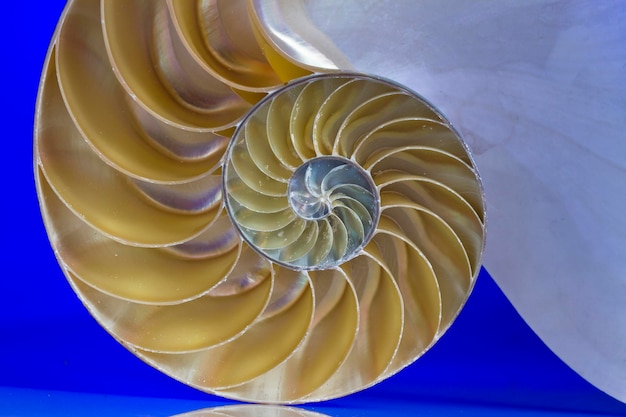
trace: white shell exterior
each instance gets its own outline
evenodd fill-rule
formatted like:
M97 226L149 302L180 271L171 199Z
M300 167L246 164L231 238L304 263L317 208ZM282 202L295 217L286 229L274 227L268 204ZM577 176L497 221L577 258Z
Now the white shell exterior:
M488 1L421 1L365 2L358 0L343 1L339 9L333 0L321 0L307 3L308 16L336 44L357 70L380 74L396 80L429 97L461 131L474 152L485 186L489 210L489 238L484 261L487 269L528 324L555 353L585 379L612 396L626 403L626 217L623 213L626 202L626 67L626 8L620 0L591 2L582 0Z

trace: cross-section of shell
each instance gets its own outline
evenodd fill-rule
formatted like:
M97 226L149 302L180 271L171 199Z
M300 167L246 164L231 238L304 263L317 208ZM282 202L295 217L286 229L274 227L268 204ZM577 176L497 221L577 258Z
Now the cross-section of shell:
M315 70L286 55L270 40L255 1L229 0L70 0L53 39L41 82L35 129L35 172L42 213L53 249L69 282L89 311L108 332L144 361L176 379L210 393L246 401L296 403L344 396L387 378L420 357L450 326L470 293L480 266L485 234L485 208L482 187L470 153L450 123L425 99L393 81L353 72Z

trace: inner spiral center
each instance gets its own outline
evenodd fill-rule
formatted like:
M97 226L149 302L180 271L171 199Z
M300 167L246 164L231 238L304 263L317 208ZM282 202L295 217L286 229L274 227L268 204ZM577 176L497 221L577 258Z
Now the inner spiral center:
M308 160L295 171L289 180L288 189L288 200L293 211L300 217L306 220L319 220L328 216L332 211L334 206L343 205L346 196L352 198L356 201L370 200L374 195L374 186L366 172L360 167L348 159L330 156L324 156ZM363 207L369 211L374 209L370 207Z

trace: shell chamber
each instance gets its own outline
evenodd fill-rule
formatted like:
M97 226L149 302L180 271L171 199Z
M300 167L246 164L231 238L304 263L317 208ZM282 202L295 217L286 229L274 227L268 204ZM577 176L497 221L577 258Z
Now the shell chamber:
M190 0L155 2L151 0L111 1L76 0L69 2L55 35L41 82L35 132L35 167L40 204L52 246L72 288L99 323L134 354L161 371L196 388L225 397L249 401L291 403L322 400L353 393L390 376L420 357L449 327L469 295L479 269L484 242L484 195L469 151L449 122L421 97L394 82L364 75L338 72L310 75L323 69L302 64L275 46L258 12L260 1ZM287 84L282 81L302 76Z

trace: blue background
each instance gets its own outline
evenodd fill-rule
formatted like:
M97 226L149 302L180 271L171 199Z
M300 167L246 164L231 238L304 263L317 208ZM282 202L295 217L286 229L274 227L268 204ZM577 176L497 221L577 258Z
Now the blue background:
M33 176L32 125L39 78L49 42L65 1L55 0L36 2L6 2L2 28L3 53L2 57L4 149L2 210L3 214L2 258L4 266L0 288L0 415L127 415L166 415L226 402L180 384L146 365L113 340L88 314L70 288L56 263L40 217ZM510 415L533 409L570 413L575 411L626 415L626 406L597 390L572 371L545 347L519 316L487 273L483 271L466 307L456 322L439 343L414 364L397 375L370 389L345 398L309 407L331 415L453 415L488 415L486 406L508 411Z

